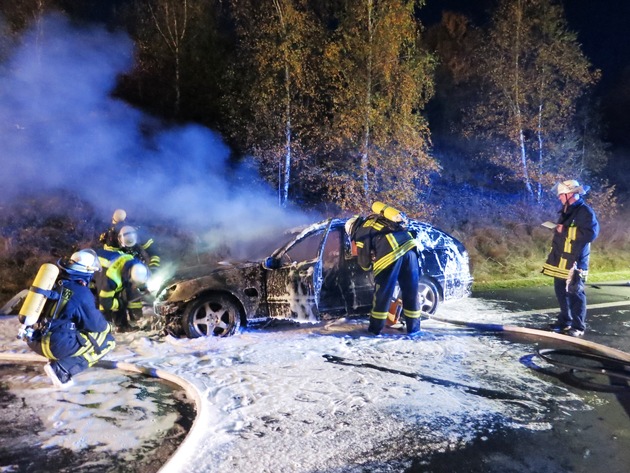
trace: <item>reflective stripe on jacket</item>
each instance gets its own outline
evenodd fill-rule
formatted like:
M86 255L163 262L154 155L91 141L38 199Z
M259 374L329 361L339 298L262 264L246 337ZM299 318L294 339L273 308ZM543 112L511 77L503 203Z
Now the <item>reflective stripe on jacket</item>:
M362 269L366 271L373 270L375 276L388 267L409 251L417 247L416 242L411 233L380 216L371 215L353 231L352 240L356 243L358 255L358 262Z
M582 270L584 277L588 271L590 251L590 243L597 238L599 231L599 224L593 210L580 199L569 207L566 211L561 213L557 223L562 225L562 231L554 230L551 250L542 269L542 273L549 276L566 279L575 262L578 269Z

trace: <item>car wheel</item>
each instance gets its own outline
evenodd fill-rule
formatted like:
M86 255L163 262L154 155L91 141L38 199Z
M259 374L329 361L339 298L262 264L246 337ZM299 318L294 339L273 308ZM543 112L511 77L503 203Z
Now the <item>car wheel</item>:
M212 336L226 337L234 334L240 326L241 318L240 311L237 305L230 299L223 295L214 294L202 296L189 304L182 317L182 324L184 331L189 338L194 338Z
M421 276L418 286L418 291L419 303L421 311L430 315L435 313L439 304L439 294L436 285L429 279Z

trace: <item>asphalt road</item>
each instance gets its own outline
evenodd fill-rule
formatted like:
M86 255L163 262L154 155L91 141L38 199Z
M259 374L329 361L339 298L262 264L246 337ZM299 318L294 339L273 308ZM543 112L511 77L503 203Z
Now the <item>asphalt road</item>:
M630 286L607 286L603 284L625 284L625 282L600 283L598 288L587 286L587 302L589 308L587 314L587 330L584 339L615 348L623 351L630 352ZM548 322L554 322L558 312L558 306L552 286L475 292L473 296L477 298L500 301L507 308L512 311L528 313L531 318L531 324L533 328L542 327Z
M493 433L486 438L477 440L466 449L435 456L429 462L425 461L412 471L438 473L445 472L488 473L492 472L599 473L628 473L630 462L630 383L627 379L560 368L551 370L539 369L540 376L557 385L561 385L580 396L591 409L573 413L561 412L549 415L553 428L547 431L529 432L514 430ZM630 353L630 287L599 286L587 288L588 303L587 328L584 339ZM542 328L546 323L555 321L557 304L552 287L479 292L474 297L497 301L516 312L521 311L525 320L530 319L532 328ZM567 348L558 343L507 334L516 342L533 342L540 348ZM536 358L521 361L536 367ZM569 357L566 362L580 364L579 360ZM630 368L625 367L626 376L630 376Z
M630 389L628 380L597 374L578 375L560 367L556 370L539 369L539 375L550 382L567 388L581 397L591 408L568 415L564 412L551 413L552 430L526 431L514 429L489 433L480 437L465 448L455 451L447 451L420 458L407 472L439 473L444 472L487 473L494 472L579 473L584 472L627 473L630 459ZM41 366L0 363L0 472L82 471L97 472L156 472L182 441L194 415L190 405L182 401L169 408L176 409L180 419L170 432L157 434L133 452L125 452L119 456L88 450L78 454L64 448L40 448L46 440L47 433L39 420L38 410L47 406L38 404L38 397L30 394L31 384L16 387L13 380L41 376ZM625 351L630 353L630 287L588 288L589 308L588 329L584 339ZM511 312L522 313L525 324L537 329L554 320L557 304L551 287L476 292L473 297L496 301ZM137 375L128 375L121 383L122 388L133 386L141 391L153 392L153 399L147 401L161 404L160 399L172 398L175 388L167 383L159 389L142 390L142 385L153 386L158 381ZM548 341L525 339L511 335L489 335L513 337L515 342L531 343L543 349L550 346ZM523 360L535 369L535 361ZM149 417L141 422L152 422ZM130 456L136 460L128 462Z
M91 473L110 472L151 473L159 470L181 443L189 430L194 414L194 406L180 395L175 395L179 388L167 382L134 374L117 374L115 382L120 386L114 389L133 391L134 405L126 407L109 403L104 398L97 402L91 402L90 396L95 393L84 392L82 416L94 418L123 428L136 422L144 422L148 431L155 423L156 411L160 417L172 415L178 419L166 430L153 428L153 435L131 448L111 449L86 448L82 449L71 449L55 445L54 437L63 434L42 424L42 415L49 418L58 416L55 404L76 403L76 399L64 396L63 391L57 391L50 387L50 381L44 376L41 364L21 364L0 362L0 472L87 472ZM54 402L50 400L56 396L60 396Z

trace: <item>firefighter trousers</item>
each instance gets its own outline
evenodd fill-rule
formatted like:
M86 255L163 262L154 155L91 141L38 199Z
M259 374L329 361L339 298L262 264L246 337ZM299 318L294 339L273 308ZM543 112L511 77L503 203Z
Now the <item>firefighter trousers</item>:
M385 325L393 295L397 284L399 285L402 297L403 311L408 334L420 331L420 310L418 294L419 266L416 250L410 250L388 267L375 276L375 289L369 327L370 333L379 334Z

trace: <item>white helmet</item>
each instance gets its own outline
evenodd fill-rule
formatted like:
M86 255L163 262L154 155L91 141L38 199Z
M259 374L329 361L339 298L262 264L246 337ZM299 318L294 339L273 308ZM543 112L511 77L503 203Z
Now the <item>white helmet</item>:
M95 251L91 249L83 249L72 254L71 258L62 266L67 270L74 271L79 273L90 274L101 270L101 265L98 257Z
M130 272L130 278L133 283L137 285L145 285L149 278L149 270L144 264L140 263L136 263L132 265Z
M123 209L116 209L113 214L112 220L112 224L116 224L125 221L127 215L125 210Z
M565 194L577 194L584 195L590 190L590 186L584 185L580 185L577 180L565 180L565 181L555 184L552 190L558 196Z
M351 236L351 233L354 225L358 218L358 216L354 216L352 217L346 221L345 226L345 230L347 234Z
M136 229L134 227L126 225L121 228L118 234L118 241L121 247L131 248L137 244L138 238Z

